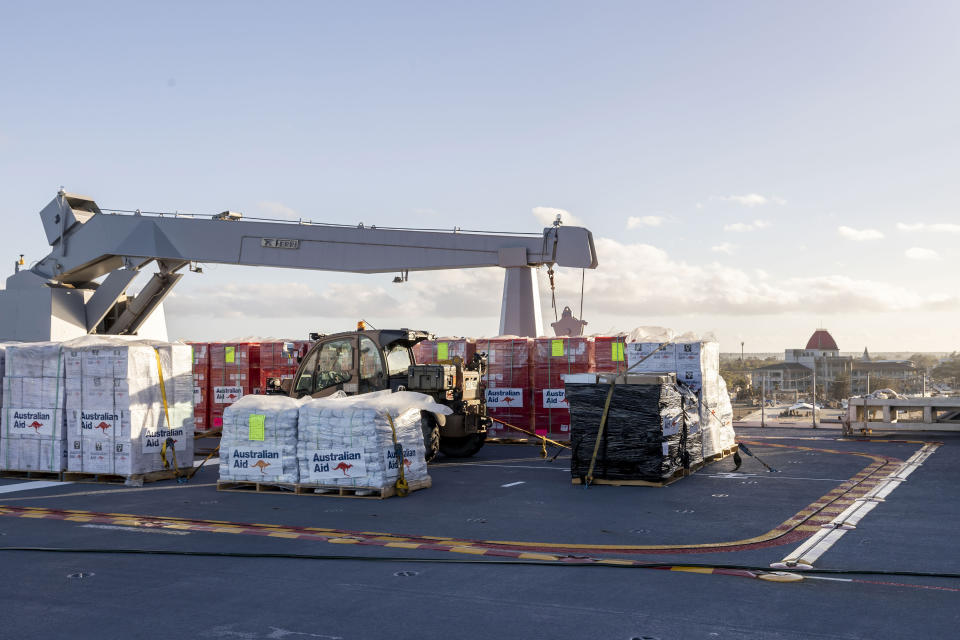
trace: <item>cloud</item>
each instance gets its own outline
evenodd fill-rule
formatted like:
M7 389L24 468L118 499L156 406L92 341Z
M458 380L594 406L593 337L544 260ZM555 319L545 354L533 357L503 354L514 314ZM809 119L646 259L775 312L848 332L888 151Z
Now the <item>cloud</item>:
M546 227L552 226L558 214L564 224L570 226L585 226L581 220L565 210L557 208L537 206L532 209L532 213L539 222Z
M960 233L960 224L942 223L897 223L897 230L909 232L928 231L946 233Z
M723 230L733 232L748 232L768 227L772 224L768 221L758 219L748 223L741 222L725 225L724 225Z
M651 215L639 217L631 216L627 218L627 229L633 229L646 226L647 227L659 227L665 222L665 218L661 216Z
M840 235L847 239L857 241L863 241L880 239L884 237L884 234L878 230L874 229L857 229L845 226L840 226L837 230Z
M715 196L715 199L734 203L749 207L764 206L769 204L786 205L786 200L782 198L774 196L767 197L756 193L750 193L743 195Z
M183 288L171 293L164 303L169 314L180 316L241 319L245 317L258 318L303 318L320 321L331 318L354 321L358 318L422 318L427 317L472 318L490 314L490 300L499 300L503 279L502 270L497 268L412 272L407 283L386 285L388 274L371 275L367 282L347 284L333 283L322 289L299 282L251 283Z
M829 274L790 278L774 277L751 267L743 269L714 262L692 263L690 259L702 260L702 255L675 257L655 246L595 237L600 269L585 272L585 310L592 316L635 322L636 318L699 314L749 318L754 315L827 314L902 311L960 311L960 297L952 293L924 293L920 287ZM401 326L462 326L479 318L492 318L498 314L504 274L499 267L411 273L408 283L389 285L390 274L372 275L352 282L314 286L316 276L285 276L276 282L198 285L185 283L166 299L167 317L181 317L198 326L226 319L236 322L259 320L268 324L289 321L305 325L326 327L349 326L359 318L378 319ZM579 301L581 277L580 269L556 268L557 299L559 306ZM538 270L545 320L550 314L546 269Z
M905 255L908 259L922 261L936 261L941 259L939 253L931 249L917 247L913 247L905 250Z
M596 245L600 269L587 273L585 298L594 313L629 318L664 316L693 313L744 316L763 314L875 312L913 310L960 310L960 297L952 294L923 294L914 287L902 287L890 283L838 275L822 275L788 278L765 278L751 269L747 270L715 263L695 264L671 257L666 251L647 244L624 244L608 238L596 238ZM561 269L557 275L558 285L563 292L565 282L579 282L579 271Z
M261 201L257 203L257 208L268 217L272 218L288 220L300 220L302 216L293 209L279 202L265 201Z
M724 253L729 255L733 255L735 250L736 246L725 242L711 247L711 251L719 253Z

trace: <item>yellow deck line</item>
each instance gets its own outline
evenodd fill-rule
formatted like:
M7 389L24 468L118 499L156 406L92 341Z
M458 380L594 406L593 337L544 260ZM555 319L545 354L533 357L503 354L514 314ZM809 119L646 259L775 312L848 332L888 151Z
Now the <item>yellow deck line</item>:
M773 529L763 534L749 538L731 541L680 545L610 545L491 540L469 541L469 545L461 544L467 541L445 536L424 536L398 535L382 532L365 532L367 536L374 535L378 541L395 540L385 546L416 545L408 548L417 548L423 544L401 542L412 538L457 544L448 551L481 555L489 550L485 547L491 545L608 551L628 551L690 549L739 546L772 540L787 534L781 527L804 531L812 530L798 523L813 519L839 504L855 500L845 495L856 488L864 489L865 478L889 464L900 464L887 461L886 457L867 453L822 449L745 441L752 444L797 450L812 450L843 455L853 455L870 458L874 461L855 475ZM330 533L336 533L336 529L289 527L282 525L260 524L246 525L219 520L193 520L184 518L126 514L111 514L123 519L165 521L182 522L182 526L163 525L169 528L190 528L200 524L213 525L208 531L220 533L246 533L252 527L271 530L270 537L300 537L305 530ZM96 515L89 511L73 510L56 510L39 507L24 507L30 512L16 514L26 518L47 518L52 511L90 515L68 516L64 520L87 522ZM355 544L361 541L347 536L327 538L328 542L338 544ZM108 494L119 490L103 492Z

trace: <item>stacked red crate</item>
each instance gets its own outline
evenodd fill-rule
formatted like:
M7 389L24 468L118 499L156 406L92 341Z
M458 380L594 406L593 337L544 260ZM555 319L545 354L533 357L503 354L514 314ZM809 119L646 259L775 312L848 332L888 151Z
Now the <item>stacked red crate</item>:
M618 336L595 337L595 354L596 372L601 373L625 373L627 369L626 346L627 336L622 335Z
M209 388L208 384L209 372L209 343L190 342L193 354L193 379L194 421L195 431L205 431L211 429L210 416Z
M581 337L559 337L555 338L538 338L534 341L532 394L534 403L535 433L555 439L570 440L570 420L569 405L566 400L563 376L569 374L591 373L596 370L595 357L595 343L593 338Z
M209 347L210 371L209 378L210 400L210 423L212 429L221 429L223 423L222 418L224 408L244 395L252 394L260 381L260 343L212 343Z
M531 369L533 340L527 338L495 338L491 339L478 339L475 346L476 352L487 353L487 367L484 378L488 414L492 417L509 423L526 430L532 430L533 416L533 403L531 395ZM488 433L489 437L523 438L523 434L494 422Z
M476 350L476 344L474 340L465 338L437 338L439 339L421 341L414 346L414 357L417 364L429 364L452 360L457 356L465 363L471 362Z
M299 363L300 356L298 343L292 341L272 341L260 343L260 365L259 376L254 385L254 393L265 393L267 378L292 378L295 373Z
M430 352L428 347L424 345L424 341L414 345L412 349L413 356L416 363L430 363L427 359Z

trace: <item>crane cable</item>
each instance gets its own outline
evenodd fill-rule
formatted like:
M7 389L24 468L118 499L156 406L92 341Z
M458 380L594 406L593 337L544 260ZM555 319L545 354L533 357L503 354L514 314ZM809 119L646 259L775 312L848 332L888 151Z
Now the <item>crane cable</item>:
M584 290L585 272L585 267L581 272L581 285L580 308L579 319L582 323L583 319ZM582 334L582 327L581 329L581 336Z
M555 317L555 321L559 321L557 310L556 300L555 293L555 288L554 271L552 263L548 268L547 272L549 280L551 292L551 303L554 313Z

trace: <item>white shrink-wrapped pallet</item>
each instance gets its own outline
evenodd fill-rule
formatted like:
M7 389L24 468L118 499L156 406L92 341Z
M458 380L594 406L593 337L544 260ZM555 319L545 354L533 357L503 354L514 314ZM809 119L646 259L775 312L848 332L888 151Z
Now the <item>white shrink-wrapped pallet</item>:
M298 422L300 407L305 401L278 395L247 395L225 408L223 416L223 428L220 447L220 482L298 483L299 478L297 456Z
M65 363L61 346L55 342L11 344L7 346L4 353L3 404L0 413L0 469L30 471L60 472L65 468L66 460L65 438L64 383Z
M193 420L192 389L184 392L183 377L190 375L190 349L189 345L105 337L89 336L64 343L66 370L66 409L68 433L67 452L67 470L73 472L130 476L163 470L162 448L168 437L173 443L173 450L167 449L167 463L172 465L175 451L177 465L182 467L191 465L193 456Z
M735 432L733 428L733 411L729 393L725 381L722 376L718 376L719 382L719 400L716 415L718 419L719 427L719 441L723 449L730 449L736 444L735 439Z
M681 342L676 343L677 381L685 384L699 396L701 420L703 435L703 458L708 458L722 452L725 447L721 435L722 429L719 417L720 399L720 384L722 380L719 374L719 344L713 340Z
M719 344L711 338L688 333L677 337L671 330L656 327L639 327L631 333L625 351L628 367L632 367L631 372L645 373L676 372L677 382L685 385L698 396L703 435L702 439L703 457L708 458L732 447L734 443L734 435L732 425L732 412L729 408L729 399L722 387L723 382L719 374ZM654 352L660 344L666 341L672 342L659 351ZM725 411L730 413L729 419L725 417ZM724 397L728 408L723 408ZM643 357L653 354L644 361Z
M452 412L448 407L437 404L427 395L409 392L382 392L351 397L315 399L304 404L300 411L298 455L301 485L320 487L351 487L369 489L383 489L395 484L402 463L406 482L412 488L421 488L429 485L421 423L421 409L443 414ZM402 446L402 461L397 454L395 442Z

